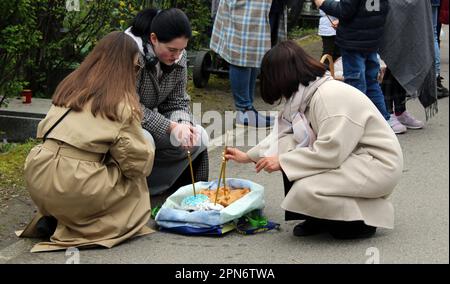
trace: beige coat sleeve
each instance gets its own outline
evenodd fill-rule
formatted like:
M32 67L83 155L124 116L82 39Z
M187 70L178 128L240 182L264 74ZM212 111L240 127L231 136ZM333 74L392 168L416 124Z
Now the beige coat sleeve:
M118 162L120 169L125 176L131 178L141 176L148 176L152 170L154 159L155 148L144 137L142 128L140 122L136 119L126 119L121 128L115 142L111 148L110 151L111 156Z
M295 148L294 140L290 137L286 136L293 133L292 124L283 118L283 112L277 119L277 125L271 133L257 145L250 149L247 154L252 161L256 163L263 157L268 157L276 155L284 151L288 151Z
M319 124L317 138L313 145L312 149L308 147L297 148L289 152L280 155L279 159L281 167L291 181L296 180L321 173L329 170L338 168L350 155L354 151L360 140L364 131L364 127L354 122L346 116L332 116L326 118Z

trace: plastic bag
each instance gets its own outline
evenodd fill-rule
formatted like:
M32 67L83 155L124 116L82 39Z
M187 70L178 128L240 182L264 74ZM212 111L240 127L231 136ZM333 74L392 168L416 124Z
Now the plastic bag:
M164 229L173 229L185 227L187 235L190 229L201 232L202 230L207 231L215 226L222 226L240 218L251 211L264 208L264 187L249 180L228 178L226 181L227 187L236 188L249 188L250 192L223 209L219 211L215 210L202 211L188 211L180 209L182 200L186 197L193 195L192 185L187 185L180 188L167 199L158 212L155 219L156 223ZM194 184L197 192L203 189L215 190L217 187L217 181L211 182L198 182Z

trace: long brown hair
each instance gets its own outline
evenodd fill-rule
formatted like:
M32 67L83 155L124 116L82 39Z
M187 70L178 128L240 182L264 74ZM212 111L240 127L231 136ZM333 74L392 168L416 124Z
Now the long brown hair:
M118 106L123 101L130 106L133 111L133 117L140 119L142 118L142 112L136 92L136 76L135 59L139 51L137 45L132 38L122 32L111 32L100 40L95 47L78 68L64 79L58 86L53 97L52 103L57 106L69 107L75 111L81 111L87 102L92 100L91 111L94 116L98 114L113 121L118 121L120 116Z
M290 98L298 89L300 84L308 86L310 81L314 81L317 77L321 77L325 74L326 70L324 65L307 54L295 41L289 40L279 43L265 54L262 60L260 82L261 80L261 96L266 103L272 104L283 97Z

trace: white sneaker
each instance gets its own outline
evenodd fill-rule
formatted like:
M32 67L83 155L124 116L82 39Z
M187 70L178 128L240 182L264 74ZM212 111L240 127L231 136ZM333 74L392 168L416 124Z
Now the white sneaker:
M399 122L405 126L410 129L420 129L424 127L424 123L423 122L418 120L406 111L401 114L402 115L396 116L396 117Z
M391 115L389 120L388 121L389 124L393 130L395 134L401 134L406 132L407 130L406 126L405 126L399 121L395 115Z

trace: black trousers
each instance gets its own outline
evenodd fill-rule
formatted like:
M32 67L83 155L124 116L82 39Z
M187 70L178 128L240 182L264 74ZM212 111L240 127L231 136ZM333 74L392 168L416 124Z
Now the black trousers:
M334 61L341 56L339 47L335 44L335 40L336 36L322 36L322 48L323 46L322 53L322 57L324 54L328 54L331 55Z
M404 88L400 84L392 74L388 67L386 69L381 86L382 91L384 95L386 107L389 113L394 113L394 111L397 113L403 113L406 109L406 92Z
M304 220L310 219L314 218L303 214L302 214L289 211L286 210L285 213L285 219L286 221L295 220ZM284 172L282 172L285 195L286 196L292 187L293 183L292 181L291 183Z

